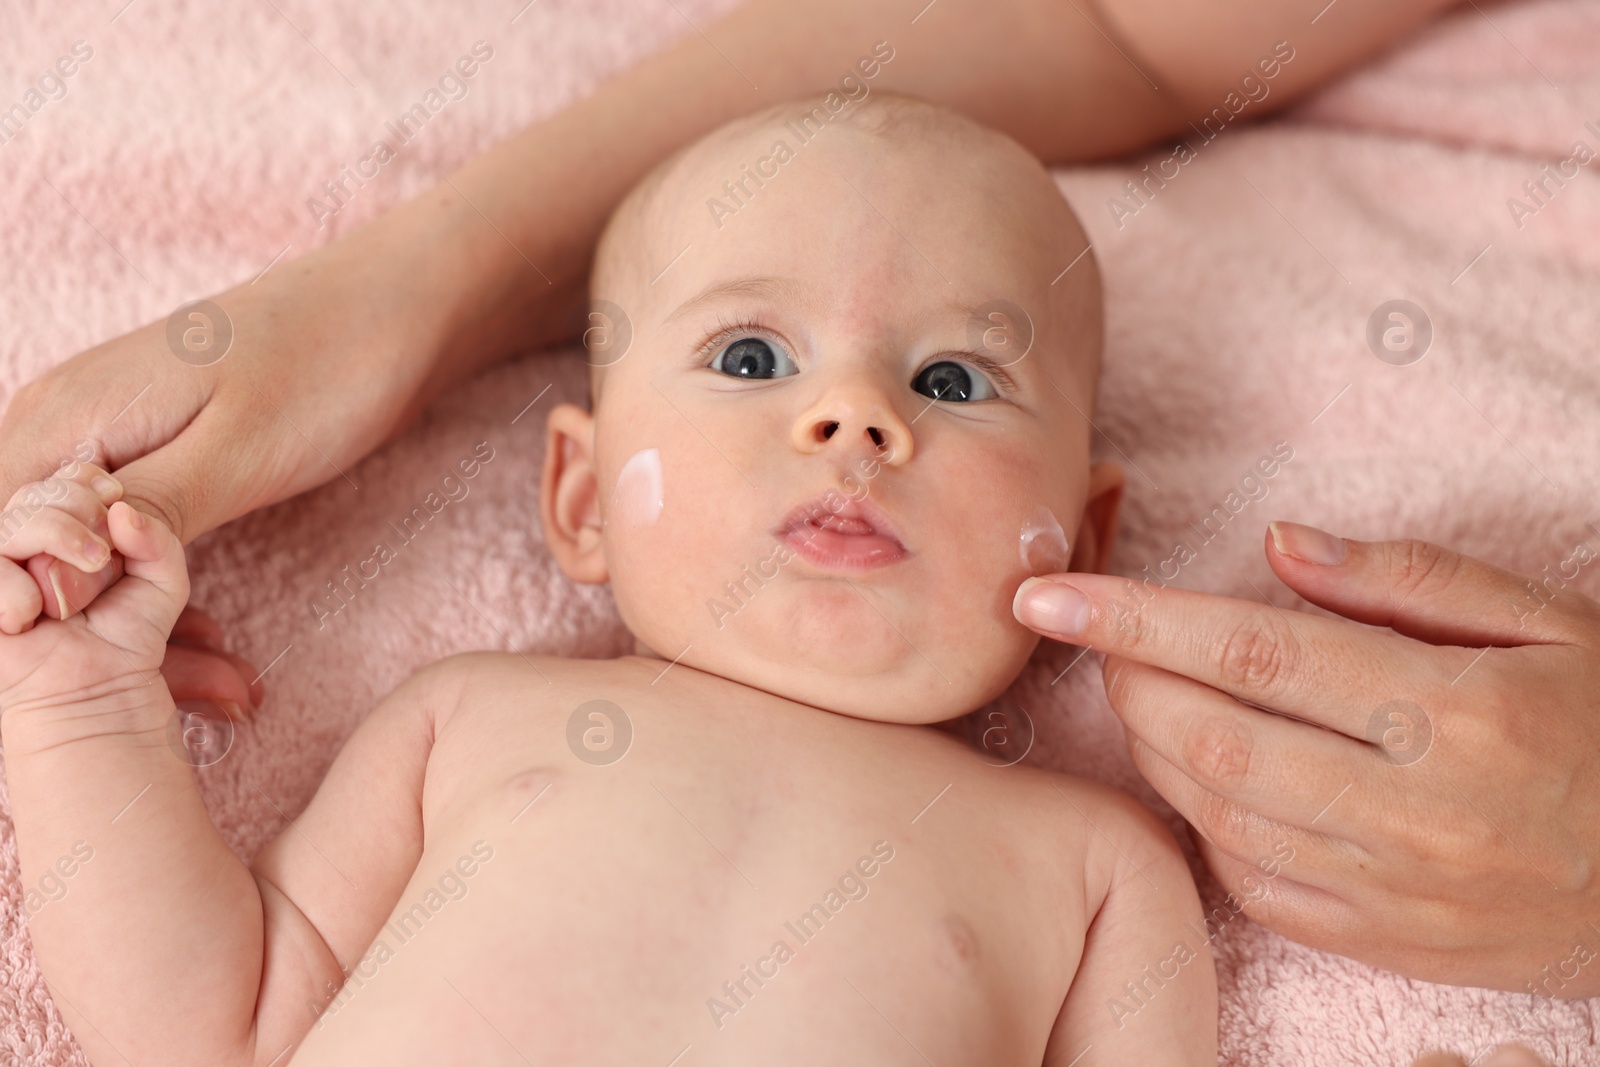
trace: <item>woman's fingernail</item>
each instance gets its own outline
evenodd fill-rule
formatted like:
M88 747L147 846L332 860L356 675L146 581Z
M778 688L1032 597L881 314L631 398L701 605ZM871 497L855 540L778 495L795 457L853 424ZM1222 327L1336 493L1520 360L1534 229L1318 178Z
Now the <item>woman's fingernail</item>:
M48 577L57 606L58 618L64 619L70 616L71 608L63 587L61 576L62 563L57 562L50 565L47 570Z
M1025 625L1057 635L1071 635L1079 633L1087 627L1090 616L1090 602L1084 594L1072 586L1033 577L1024 581L1014 599L1014 615Z
M91 487L101 498L104 503L108 504L121 497L123 489L120 483L109 475L97 475L91 479Z
M1277 521L1268 524L1275 547L1279 553L1301 561L1319 565L1335 565L1344 561L1347 554L1347 545L1345 540L1316 528L1296 523Z

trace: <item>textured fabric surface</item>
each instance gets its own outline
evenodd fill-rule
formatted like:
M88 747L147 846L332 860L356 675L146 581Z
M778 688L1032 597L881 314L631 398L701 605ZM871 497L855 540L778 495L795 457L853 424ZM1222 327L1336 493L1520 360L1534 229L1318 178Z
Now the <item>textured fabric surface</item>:
M1109 331L1098 448L1130 469L1130 492L1115 569L1131 575L1170 558L1179 539L1196 548L1179 584L1300 607L1266 568L1259 545L1269 517L1294 517L1356 537L1423 536L1531 573L1565 559L1593 530L1600 434L1598 162L1537 205L1522 187L1600 133L1600 8L1580 0L1549 0L1460 11L1270 125L1189 137L1191 158L1135 200L1123 184L1175 155L1168 147L1126 165L1058 171L1059 184L1089 226L1106 279ZM0 151L6 253L0 261L0 388L7 392L76 351L168 313L178 303L249 279L413 195L488 145L563 105L733 5L727 0L543 0L520 11L521 3L251 4L221 10L196 2L73 3L8 5L0 14L0 108L22 103L29 117ZM207 805L231 845L247 859L303 808L338 748L378 697L418 666L460 649L513 647L578 656L615 655L628 643L606 590L567 583L542 546L536 506L544 414L558 399L583 399L583 367L571 352L534 353L454 389L400 438L325 487L217 530L191 546L195 601L220 618L240 652L268 671L269 702L222 761L198 772ZM1436 1043L1475 1052L1491 1041L1522 1038L1561 1065L1599 1063L1589 1001L1536 1007L1531 997L1420 984L1290 943L1241 918L1218 937L1224 1063L1388 1066ZM1128 787L1170 815L1133 771L1091 659L1045 645L1010 694L1038 723L1036 761ZM0 798L0 1064L81 1064L32 958L8 807ZM474 78L335 215L306 204L370 148L478 40L494 50ZM1368 316L1392 298L1424 307L1434 331L1428 355L1409 367L1380 362L1366 343ZM395 528L474 450L494 456L409 539ZM334 615L324 590L382 541L394 557ZM1265 483L1239 484L1282 441L1294 455ZM81 40L92 54L59 83L39 80ZM1197 525L1219 505L1226 516L1208 542Z

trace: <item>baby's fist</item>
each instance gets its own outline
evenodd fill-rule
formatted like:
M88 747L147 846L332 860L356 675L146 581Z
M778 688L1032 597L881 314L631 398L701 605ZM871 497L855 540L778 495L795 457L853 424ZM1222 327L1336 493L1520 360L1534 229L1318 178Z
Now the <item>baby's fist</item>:
M0 706L7 711L26 705L62 705L111 695L158 681L170 631L187 600L190 588L181 542L162 522L119 500L111 505L106 516L107 540L124 558L124 575L81 612L60 620L41 617L26 633L0 637ZM41 550L61 558L72 558L70 541L44 545Z
M120 562L110 550L107 528L107 508L123 494L121 484L101 468L86 462L77 462L42 481L20 487L0 514L0 633L17 634L31 627L40 614L63 619L92 599L74 586L73 578L96 572L105 574L96 590L120 575Z

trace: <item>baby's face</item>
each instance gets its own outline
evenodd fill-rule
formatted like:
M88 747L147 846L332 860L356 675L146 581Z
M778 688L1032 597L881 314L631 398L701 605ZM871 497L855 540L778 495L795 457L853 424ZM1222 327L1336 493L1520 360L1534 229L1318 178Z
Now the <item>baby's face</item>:
M1029 171L1011 145L904 143L908 134L880 140L835 123L798 151L732 212L711 210L709 196L735 208L724 187L793 132L769 127L724 145L663 185L657 211L624 247L639 262L631 283L601 276L594 295L625 309L634 333L626 355L607 367L593 419L568 405L553 413L544 505L546 533L570 576L610 581L622 617L640 642L661 657L825 709L888 722L936 722L973 710L1005 690L1038 641L1011 616L1014 591L1028 575L1099 565L1113 521L1121 475L1089 468L1093 366L1100 339L1098 282L1090 255L1063 274L1088 243L1043 171Z

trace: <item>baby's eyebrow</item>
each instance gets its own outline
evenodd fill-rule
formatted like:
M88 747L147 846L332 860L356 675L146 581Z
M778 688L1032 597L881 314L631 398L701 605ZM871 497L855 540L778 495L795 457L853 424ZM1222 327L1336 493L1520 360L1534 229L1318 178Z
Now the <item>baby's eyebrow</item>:
M791 279L769 276L759 276L712 283L670 313L662 322L666 323L701 307L731 296L750 296L772 299L795 296L800 286Z

